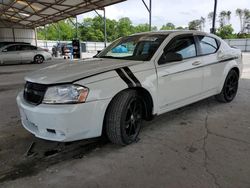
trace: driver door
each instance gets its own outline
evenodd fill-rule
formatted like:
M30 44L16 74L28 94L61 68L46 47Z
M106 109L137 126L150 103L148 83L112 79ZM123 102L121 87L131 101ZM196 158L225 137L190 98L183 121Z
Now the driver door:
M165 48L163 53L157 64L158 82L158 93L159 113L163 113L171 110L185 105L193 102L197 99L202 92L203 75L203 71L202 64L199 57L197 57L197 53L195 40L193 35L181 35L176 37L175 37L169 42Z

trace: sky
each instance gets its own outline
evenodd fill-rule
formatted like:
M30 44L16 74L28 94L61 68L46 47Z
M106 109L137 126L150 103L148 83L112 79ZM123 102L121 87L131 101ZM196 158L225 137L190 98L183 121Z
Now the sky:
M214 4L214 0L152 0L152 26L157 26L159 30L161 26L171 21L176 26L187 26L189 21L196 19L198 19L202 16L206 18L206 24L205 31L209 31L211 24L207 19L208 13L213 11ZM106 18L118 20L120 18L125 17L129 17L134 25L137 25L143 23L148 23L148 13L144 5L141 0L127 0L127 1L114 5L106 7ZM239 19L236 15L234 11L238 8L244 9L246 8L250 9L250 0L218 0L217 11L219 12L223 10L229 10L232 12L231 17L231 23L235 31L235 32L239 32L240 28ZM77 16L80 20L87 17L92 17L96 16L96 12L91 12ZM149 0L145 0L146 4Z

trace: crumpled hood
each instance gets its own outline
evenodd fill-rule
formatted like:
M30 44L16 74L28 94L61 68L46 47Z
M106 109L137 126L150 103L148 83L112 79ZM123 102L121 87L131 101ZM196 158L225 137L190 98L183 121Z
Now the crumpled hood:
M98 58L94 58L94 59L83 60L61 63L49 66L45 68L38 70L27 75L25 78L26 81L35 82L33 83L50 84L63 83L72 82L79 79L107 71L127 66L130 66L138 64L143 63L143 61L134 61L102 58L102 59Z

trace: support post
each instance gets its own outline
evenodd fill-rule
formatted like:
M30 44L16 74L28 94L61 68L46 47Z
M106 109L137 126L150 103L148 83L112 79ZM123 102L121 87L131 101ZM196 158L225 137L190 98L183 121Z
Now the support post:
M149 5L146 4L144 0L142 0L143 3L147 10L149 14L149 31L151 31L152 25L151 27L152 21L152 0L149 0Z
M153 1L149 0L149 11L150 9L149 14L149 29L151 32L152 26L152 2Z
M12 29L13 41L16 42L15 37L15 31L13 27Z
M77 14L76 16L76 26L75 24L76 30L76 39L78 39L78 25Z
M105 7L103 8L104 14L104 43L105 49L107 46L107 36L106 23L106 14Z
M35 36L35 45L37 46L38 45L37 38L37 30L38 29L34 28Z
M45 31L45 46L47 49L47 29L46 25L44 25Z
M106 48L107 44L107 37L106 22L106 13L105 8L101 8L103 9L99 9L104 11L104 16L103 17L95 10L94 10L99 17L103 19L104 23L104 45Z
M212 27L210 31L211 33L215 34L216 32L215 26L217 11L217 0L214 0L214 6L213 19Z

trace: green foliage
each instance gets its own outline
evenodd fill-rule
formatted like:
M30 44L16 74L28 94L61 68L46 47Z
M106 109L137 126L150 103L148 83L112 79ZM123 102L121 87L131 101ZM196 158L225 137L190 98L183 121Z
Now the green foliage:
M239 33L239 35L238 33L236 38L250 38L250 34L243 33Z
M106 19L107 35L107 40L112 41L120 37L125 36L132 35L130 34L141 32L145 32L149 31L149 24L141 24L134 26L131 21L128 17L124 17L116 21L117 20ZM41 27L37 29L38 39L57 40L72 40L76 35L76 30L74 24L68 20L64 20L52 25L46 26L46 28ZM85 18L82 23L78 23L78 35L81 41L104 41L104 24L103 19L97 16L93 18ZM157 27L153 26L150 30L156 31Z
M175 29L175 25L174 24L169 22L170 23L166 23L168 24L162 26L160 30L174 30Z
M201 28L201 24L202 24L201 20L197 19L197 20L190 21L188 25L188 29L191 30L199 30Z
M76 37L75 19L70 18L70 19L63 20L53 24L48 25L45 27L41 27L37 28L37 33L38 39L55 40L71 40ZM124 17L117 21L106 18L107 36L107 40L110 42L120 37L126 36L130 35L134 33L145 32L149 31L149 24L145 23L134 26L131 21L128 17ZM226 10L222 11L218 15L220 26L217 30L216 34L224 38L250 38L250 34L242 34L247 31L244 30L244 26L245 20L250 18L250 11L247 9L237 9L235 12L239 18L241 27L241 34L234 34L233 28L230 24L231 12ZM102 17L97 16L93 18L85 18L82 22L78 23L78 38L83 41L104 41L104 23ZM173 29L182 30L186 29L193 30L203 30L205 25L206 20L203 16L199 19L193 20L188 23L188 27L177 27L171 22L167 23L160 28L160 30L175 30ZM210 12L207 17L208 22L212 22L213 16L213 12ZM157 27L152 26L151 31L157 31Z
M141 32L145 32L149 31L149 24L140 24L134 27L134 32L136 33Z
M184 30L188 28L184 28L181 26L177 27L176 26L176 30Z
M229 25L227 25L220 27L216 33L217 35L224 39L227 39L236 38L236 34L232 33L234 32L234 30L231 24Z
M37 30L38 39L42 39L53 40L57 39L58 40L73 40L71 39L75 37L75 30L73 24L68 20L63 20L51 25L43 27L39 27Z

